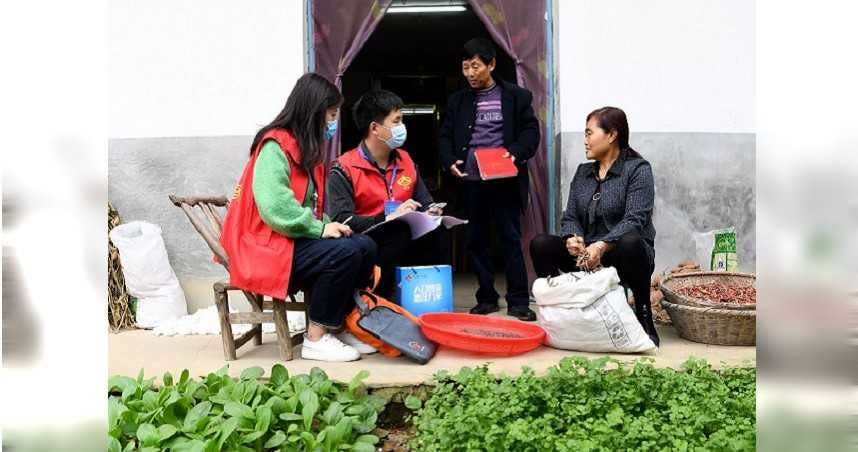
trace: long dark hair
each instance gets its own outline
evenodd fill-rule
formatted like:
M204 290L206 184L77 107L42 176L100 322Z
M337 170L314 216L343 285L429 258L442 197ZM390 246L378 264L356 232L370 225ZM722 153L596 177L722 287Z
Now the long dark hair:
M282 128L291 132L298 142L301 158L300 164L305 171L308 171L323 161L322 145L326 126L326 110L341 104L343 99L342 95L333 83L316 73L307 73L298 79L287 99L286 103L282 110L273 121L258 131L250 148L251 155L255 152L263 136L270 130L276 128Z
M591 118L595 118L600 128L609 134L612 130L616 132L619 146L621 152L626 152L628 158L643 158L640 154L629 146L629 128L627 118L625 113L622 109L614 107L607 106L595 110L587 115L586 121L589 122Z

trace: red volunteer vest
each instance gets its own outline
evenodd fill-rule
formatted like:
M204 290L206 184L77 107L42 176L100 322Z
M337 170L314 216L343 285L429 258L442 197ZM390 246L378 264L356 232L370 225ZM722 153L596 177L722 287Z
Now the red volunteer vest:
M356 148L345 153L338 158L338 162L349 178L353 187L355 210L356 214L362 216L376 216L384 213L384 202L390 199L388 189L393 172L393 161L388 167L384 177L379 173L378 169L362 156L360 150ZM402 202L412 198L417 182L417 172L415 164L408 153L402 149L397 149L399 156L395 163L397 168L396 177L392 185L393 197L395 201Z
M238 288L280 299L286 298L291 273L294 245L293 240L271 229L260 217L252 192L253 170L262 145L269 140L275 140L283 151L290 166L290 185L298 202L303 205L309 182L308 174L300 166L300 153L297 141L288 131L281 129L273 129L264 135L245 168L233 199L230 204L225 218L220 242L224 248L229 259L230 284ZM321 218L324 204L325 171L323 165L318 165L313 172L314 187L318 195L316 210L316 218Z

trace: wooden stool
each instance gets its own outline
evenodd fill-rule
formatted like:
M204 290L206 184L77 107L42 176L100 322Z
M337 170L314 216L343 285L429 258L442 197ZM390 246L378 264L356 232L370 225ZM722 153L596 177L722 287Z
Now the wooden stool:
M262 323L274 323L281 359L288 361L295 357L295 347L303 342L303 336L300 332L292 337L288 325L288 311L303 311L305 315L305 332L308 324L309 291L303 291L305 302L297 302L294 292L289 294L289 301L279 299L267 300L261 295L231 286L228 281L218 281L213 286L215 304L218 310L225 357L227 361L236 360L236 350L252 339L255 345L262 345ZM229 271L228 257L219 241L223 223L217 208L228 208L229 201L224 197L178 197L170 194L169 199L186 214L192 225L201 236L222 265ZM251 306L252 312L230 312L228 295L229 291L241 291ZM251 329L237 338L233 335L232 324L254 324Z

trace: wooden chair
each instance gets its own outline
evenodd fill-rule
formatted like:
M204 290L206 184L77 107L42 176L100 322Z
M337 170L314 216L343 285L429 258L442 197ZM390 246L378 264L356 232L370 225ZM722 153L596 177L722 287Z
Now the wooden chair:
M281 359L288 361L294 358L295 347L303 342L303 334L290 335L288 321L288 311L303 311L305 315L305 331L308 324L309 293L305 290L305 302L297 302L293 292L289 294L290 301L278 299L268 299L260 295L231 286L228 281L217 281L213 286L215 303L219 314L225 360L230 361L236 359L236 350L252 339L255 345L262 345L262 323L274 323ZM219 241L223 225L219 209L228 207L229 202L226 197L178 197L170 194L169 198L174 205L182 209L195 229L201 236L222 265L229 271L228 257ZM241 290L252 308L251 312L230 313L228 292ZM251 329L239 337L234 337L231 324L254 324Z

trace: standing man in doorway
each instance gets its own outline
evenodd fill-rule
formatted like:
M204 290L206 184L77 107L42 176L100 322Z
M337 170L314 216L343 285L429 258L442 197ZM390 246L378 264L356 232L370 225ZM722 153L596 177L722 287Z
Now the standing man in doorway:
M489 223L494 220L503 250L507 287L506 297L508 314L524 321L536 321L535 313L529 308L528 282L521 244L520 215L527 206L528 192L528 171L526 163L534 154L539 143L539 124L532 108L532 93L516 85L493 77L492 73L496 65L496 52L492 42L484 38L474 38L464 45L462 57L462 72L470 86L449 97L446 115L439 134L439 151L443 168L462 181L462 193L469 222L466 227L466 249L479 284L476 294L477 305L469 312L482 315L498 311L499 294L494 288L494 275L489 247ZM474 154L475 149L503 147L507 150L507 157L513 160L519 171L517 177L487 181L481 181Z

